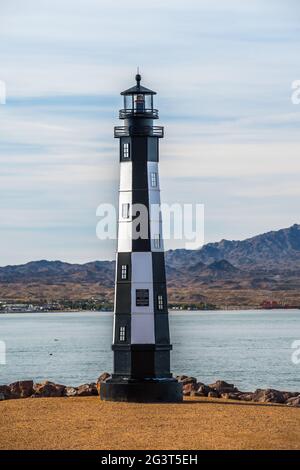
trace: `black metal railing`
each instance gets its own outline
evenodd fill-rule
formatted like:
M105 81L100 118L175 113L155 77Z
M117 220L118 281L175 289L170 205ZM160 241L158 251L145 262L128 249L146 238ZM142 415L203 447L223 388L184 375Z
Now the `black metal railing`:
M116 126L114 129L114 137L118 138L122 137L131 136L150 136L154 137L163 138L164 136L164 127L160 126L138 126L140 127L134 126Z
M156 119L158 118L158 110L156 109L150 108L146 108L142 110L132 109L121 109L119 112L119 118L122 119L127 119L125 118L136 116L149 118Z

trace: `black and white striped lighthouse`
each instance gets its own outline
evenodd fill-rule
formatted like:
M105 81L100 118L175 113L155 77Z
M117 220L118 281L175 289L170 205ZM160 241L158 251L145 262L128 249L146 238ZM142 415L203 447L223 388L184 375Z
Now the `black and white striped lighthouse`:
M124 98L124 109L120 110L119 117L124 120L124 126L115 127L114 134L120 140L120 169L118 239L116 263L115 303L113 348L114 354L114 372L111 379L101 385L101 399L119 401L153 402L161 401L174 402L183 400L181 386L170 374L170 343L164 254L160 205L160 192L158 166L159 158L159 139L163 137L164 131L163 127L153 125L153 120L158 118L158 110L153 108L153 97L157 93L140 85L141 77L138 72L136 76L136 85L121 93Z

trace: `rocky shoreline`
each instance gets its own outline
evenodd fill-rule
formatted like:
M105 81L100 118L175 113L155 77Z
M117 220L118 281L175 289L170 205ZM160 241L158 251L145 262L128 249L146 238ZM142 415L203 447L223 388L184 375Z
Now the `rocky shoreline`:
M230 399L235 400L252 402L269 403L284 404L290 406L295 406L300 407L300 392L295 392L281 391L273 389L257 389L253 392L244 392L239 390L233 385L221 380L219 380L212 384L206 386L204 383L198 382L196 378L182 375L183 376L176 376L177 380L183 384L183 396L192 396Z
M183 396L208 397L218 399L218 398L251 402L283 404L289 406L300 407L300 392L295 392L281 391L273 389L258 389L253 392L243 392L239 390L232 384L219 380L212 384L208 385L198 381L195 377L189 377L185 375L175 377L183 385ZM22 398L65 397L76 397L95 396L99 395L101 383L105 381L110 377L109 373L105 372L94 382L76 387L62 385L47 381L39 383L35 383L31 380L19 381L6 385L0 385L0 400L18 399Z

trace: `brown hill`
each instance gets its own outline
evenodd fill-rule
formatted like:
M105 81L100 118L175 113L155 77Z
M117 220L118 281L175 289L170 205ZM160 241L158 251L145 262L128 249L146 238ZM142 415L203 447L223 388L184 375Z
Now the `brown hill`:
M241 241L223 240L217 243L208 243L198 250L187 250L183 249L171 250L166 253L166 268L169 293L169 298L172 303L193 303L206 302L222 306L258 306L263 301L269 299L300 306L300 225L296 224L292 227L270 232ZM50 261L42 260L21 265L0 267L0 299L37 300L42 299L86 299L93 296L112 302L115 264L113 261L97 261L84 264L72 264L59 261Z

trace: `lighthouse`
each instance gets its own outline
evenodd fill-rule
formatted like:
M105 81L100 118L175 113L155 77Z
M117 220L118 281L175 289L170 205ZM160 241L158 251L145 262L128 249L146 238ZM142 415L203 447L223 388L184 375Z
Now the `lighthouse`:
M114 136L119 139L120 180L119 189L118 233L116 261L115 296L113 336L114 371L111 378L101 384L100 395L102 400L142 402L177 402L182 400L182 387L170 373L170 352L172 348L170 341L162 223L160 209L159 156L159 139L164 137L164 127L153 125L154 120L158 119L158 110L154 108L154 100L155 92L141 85L141 76L138 72L135 85L121 93L124 100L124 107L119 112L119 117L125 124L114 128Z

